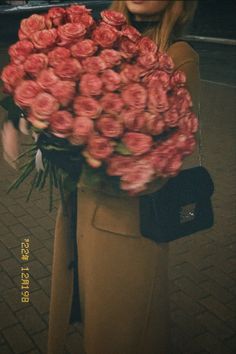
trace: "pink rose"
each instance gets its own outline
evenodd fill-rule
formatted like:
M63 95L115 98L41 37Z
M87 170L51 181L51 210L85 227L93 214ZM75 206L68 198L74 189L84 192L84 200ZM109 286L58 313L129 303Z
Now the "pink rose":
M81 78L79 85L80 91L82 95L87 96L96 96L101 94L102 90L102 82L100 78L94 74L93 74L87 73L89 74L84 74Z
M54 69L56 75L58 75L61 79L70 80L78 80L82 71L82 68L78 60L73 58L69 58L67 59L66 59L62 62L58 63L58 64Z
M9 54L11 58L11 60L14 64L18 65L24 62L31 53L33 52L34 48L33 44L29 41L27 40L21 40L23 41L19 41L12 45L10 47L8 51Z
M158 50L157 46L150 38L146 37L142 37L139 42L138 45L138 47L140 54L144 54L151 53L156 54Z
M137 62L140 65L145 68L146 68L146 70L154 69L158 67L158 62L157 55L155 53L149 52L151 53L146 53L138 57Z
M93 126L93 121L87 117L81 117L79 116L74 119L73 129L72 133L69 138L70 143L74 145L82 145L86 143L89 137L93 130L94 124Z
M172 177L177 175L180 171L182 164L182 160L180 155L177 154L172 157L173 158L168 159L168 162L164 170L164 173L167 175Z
M55 97L62 106L65 107L69 105L73 99L76 93L76 83L72 81L60 80L50 86L49 90L51 94Z
M88 73L95 74L97 74L102 71L106 69L106 65L105 63L100 57L96 56L97 57L89 57L85 58L82 62L83 70Z
M157 114L150 114L146 122L145 128L148 133L154 135L159 135L165 131L166 125L164 121L163 117L161 113Z
M60 80L59 79L58 76L56 76L53 69L51 68L47 69L45 69L40 72L37 78L37 82L42 89L48 91L46 90L50 91L51 87L56 83Z
M121 81L120 75L114 71L110 69L106 69L101 76L101 79L103 83L106 90L109 91L115 91L119 89Z
M105 10L101 12L101 16L104 22L105 22L110 25L119 27L126 23L127 21L125 16L121 13L116 11L109 10Z
M46 29L41 31L35 32L30 37L32 42L36 49L40 50L45 49L47 49L55 45L57 38L57 30L55 29Z
M93 31L92 38L96 44L97 43L99 45L103 48L109 48L113 47L114 43L117 41L118 37L118 31L113 27L109 25L105 24L101 24Z
M92 98L93 97L87 97L79 96L75 98L73 105L74 110L78 116L87 117L92 119L96 119L100 114L102 109L98 101Z
M185 73L179 70L177 70L171 75L170 82L170 83L172 87L179 86L184 86L186 83L186 77Z
M126 132L122 138L122 141L132 153L133 154L136 156L137 155L141 155L147 152L151 149L152 145L152 138L151 136L140 133L128 132L127 134Z
M55 112L59 109L59 104L57 100L51 95L50 94L45 92L41 92L34 98L31 104L31 107L32 115L37 118L41 120L47 119Z
M50 116L50 129L53 134L54 135L60 138L66 138L71 134L74 120L72 114L67 111L65 111L61 110L54 113Z
M116 114L116 115L120 113L124 105L124 103L119 94L113 93L108 93L104 95L101 100L101 104L104 111L105 112L111 114Z
M97 124L96 124L101 133L106 137L111 138L116 138L120 136L123 132L123 127L121 123L113 116L103 116L97 120Z
M133 110L125 110L121 112L122 120L127 128L132 131L136 131L139 132L145 129L146 123L149 119L151 115L150 113L146 112L137 112Z
M55 47L53 50L48 53L49 65L54 67L58 65L60 63L67 59L71 56L70 50L66 48L62 47Z
M69 21L73 23L75 22L79 22L82 15L89 14L91 10L86 8L86 6L82 5L72 5L66 9L67 14Z
M120 41L120 49L122 56L126 59L132 59L138 52L138 48L136 44L134 42L127 38L122 38Z
M24 70L29 74L34 77L36 77L40 71L46 68L48 64L48 58L45 54L41 53L37 53L35 54L31 54L27 59L24 64Z
M147 83L148 87L157 87L158 85L162 85L162 87L164 90L168 90L170 87L170 75L164 71L160 70L157 70L149 76Z
M34 14L27 18L22 20L20 26L20 30L22 35L29 38L34 33L46 29L46 26L45 17L41 15L35 14Z
M77 22L82 23L85 27L86 29L90 29L95 23L95 22L92 16L86 13L80 16L78 22L77 19L73 19L72 23L73 22Z
M7 86L9 93L12 92L13 92L14 88L18 85L23 78L25 74L24 70L22 65L18 65L10 64L6 66L5 66L2 72L1 77L1 78L6 86Z
M132 168L130 167L133 167L135 163L135 159L134 156L128 156L116 155L112 155L107 161L107 167L108 165L106 172L111 176L120 176L124 174Z
M164 112L165 111L169 109L169 105L167 93L163 88L156 86L157 87L152 87L148 89L148 110L152 113Z
M122 27L122 31L121 33L123 37L126 37L133 42L137 42L140 39L141 35L139 31L135 28L132 26L131 26L128 25L123 28Z
M127 64L127 63L123 65L120 74L121 79L123 83L139 82L143 73L143 67L142 69L139 65L133 64Z
M125 103L129 106L137 110L142 110L145 108L147 99L147 92L143 86L137 83L133 83L135 84L129 84L122 92L122 97Z
M109 139L108 138L97 135L91 135L93 136L89 137L88 143L87 150L90 155L96 159L101 160L108 158L112 153L113 151L113 147Z
M74 56L76 58L85 58L89 56L92 56L97 51L97 47L95 43L91 40L90 39L87 39L80 41L75 44L70 48L71 50L72 56Z
M159 55L159 69L162 70L167 71L165 72L171 73L174 69L174 63L172 59L168 54L164 53L160 54Z
M64 46L79 40L85 35L86 31L86 30L85 26L81 23L66 23L65 25L61 26L58 28L58 32L59 40L58 45L63 46Z
M187 114L191 108L192 106L192 100L189 91L186 89L181 87L176 89L176 103L177 109L181 115Z
M136 163L128 172L121 176L121 189L124 190L128 191L129 195L133 195L133 196L145 190L146 188L146 184L152 180L153 176L153 169L149 166L144 167L146 166L145 165L141 163L141 164Z
M199 124L198 121L197 117L192 112L187 115L181 118L179 122L179 127L182 131L186 131L192 134L196 133L198 129Z
M50 28L53 26L57 27L61 25L65 22L66 11L64 8L58 7L53 7L55 8L50 8L46 16L46 22L47 24L50 23Z
M165 112L163 117L165 122L168 127L174 127L178 125L178 122L180 118L180 116L176 109L174 107L173 109L169 109L169 110Z
M100 57L105 63L107 68L112 68L115 66L119 65L121 62L121 54L117 51L113 49L105 49L100 52Z
M16 104L23 108L28 107L31 105L36 96L41 90L40 86L34 81L30 80L22 80L21 82L16 88L14 96L14 101L15 99Z

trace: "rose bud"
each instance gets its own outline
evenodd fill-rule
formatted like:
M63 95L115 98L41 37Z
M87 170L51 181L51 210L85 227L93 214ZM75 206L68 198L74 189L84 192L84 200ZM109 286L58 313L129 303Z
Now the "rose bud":
M86 143L93 130L94 125L92 120L86 117L81 116L79 116L74 119L72 132L69 138L70 143L74 145L82 145Z
M20 30L21 32L24 36L29 38L33 33L46 29L46 26L45 17L41 15L35 14L34 14L27 18L22 20L20 26Z
M142 37L139 42L138 45L139 52L142 54L151 53L156 54L158 50L157 46L150 38L146 37Z
M174 63L170 56L165 53L163 53L159 55L159 66L160 70L163 70L169 73L171 73L174 69Z
M80 91L82 95L87 96L96 96L101 94L102 90L102 82L100 78L94 74L87 73L82 76L79 85Z
M106 90L111 92L115 91L119 89L121 83L121 79L119 74L114 71L110 69L106 69L101 76L101 79L103 83Z
M68 106L68 104L70 104L74 97L76 93L76 83L72 81L60 80L59 80L49 88L50 93L57 99L60 104L64 107Z
M62 47L55 47L53 50L48 53L49 65L50 65L54 67L58 65L60 63L67 59L71 56L70 50L66 48Z
M18 86L16 88L14 96L14 99L17 105L23 108L25 108L30 107L36 96L41 90L40 86L34 81L30 80L22 80Z
M117 51L113 49L103 49L100 54L100 58L105 62L107 68L114 68L112 67L119 65L121 62L121 58L122 60L121 54Z
M45 92L40 92L34 99L31 104L32 115L39 119L43 119L41 120L47 119L55 112L59 109L59 102L51 95Z
M121 135L123 132L123 127L121 123L113 116L103 116L97 120L96 125L97 127L103 135L109 138L115 138L121 136Z
M112 153L113 151L113 147L109 139L108 138L97 135L91 135L93 136L89 137L87 150L92 157L96 159L101 160L108 158Z
M75 44L70 48L71 50L72 56L74 56L76 58L87 58L88 56L92 56L97 51L97 47L95 43L91 40L90 39L87 39L80 41Z
M14 64L18 65L24 62L31 53L33 52L34 48L33 44L30 41L26 40L21 40L23 41L19 41L12 45L10 47L8 51L9 54L11 58L11 60Z
M59 79L58 76L56 76L52 68L48 68L50 69L45 69L40 72L37 78L37 81L36 81L42 89L43 89L50 92L51 87L56 83L60 80Z
M126 18L122 13L115 11L109 10L105 10L101 12L101 16L104 22L105 22L110 25L119 27L123 25L127 22Z
M131 26L128 25L123 28L122 29L121 35L124 37L126 37L133 42L137 42L140 38L141 37L141 33L135 28L132 26Z
M55 8L50 8L47 15L46 16L46 22L49 21L50 21L53 26L57 27L61 25L65 22L66 11L64 8L60 7L53 7Z
M50 116L50 129L53 134L54 135L60 138L66 138L71 134L74 120L72 114L67 111L65 111L61 110L63 111L58 111L54 113Z
M55 29L46 29L41 31L35 32L30 37L32 42L36 49L40 50L45 49L47 49L55 45L57 38L57 30Z
M104 61L100 57L96 56L97 57L90 57L86 58L82 61L82 65L84 72L90 73L93 74L97 74L105 70L106 69L106 65Z
M81 23L66 23L65 25L61 26L58 28L58 32L59 40L58 45L63 46L72 43L73 41L77 41L82 38L85 34L86 33L86 29L84 25Z
M24 64L24 70L29 74L34 77L36 77L40 71L46 68L48 64L48 58L45 54L41 53L37 53L35 54L31 54L27 59Z
M14 88L20 83L23 78L25 74L24 70L22 65L18 65L10 64L6 66L5 66L3 70L1 76L2 81L3 79L4 84L6 84L10 90L9 92L13 92Z
M119 94L113 93L106 93L101 99L101 104L104 111L105 112L111 114L116 114L116 115L120 113L124 105L124 103L122 99Z
M125 103L129 106L137 110L142 110L145 108L147 99L147 92L145 88L141 85L137 83L133 83L135 84L129 84L122 92L122 97Z
M118 31L113 27L107 24L102 24L99 26L93 31L92 38L94 41L96 43L102 47L103 48L109 48L113 47L114 44L118 38Z
M73 58L68 58L61 62L54 68L55 74L59 76L61 79L70 80L76 80L79 78L82 71L82 68L78 60Z
M97 100L96 100L91 97L87 97L79 96L75 98L73 105L74 110L78 116L89 117L87 118L95 119L99 116L102 110L102 108Z
M107 167L108 165L106 172L111 176L120 176L122 175L131 169L132 165L133 167L135 163L135 160L134 156L126 156L118 155L114 155L107 159Z
M122 141L131 152L135 155L139 155L143 154L147 152L151 149L152 145L152 138L151 136L140 133L128 132L127 134L126 132L122 138Z

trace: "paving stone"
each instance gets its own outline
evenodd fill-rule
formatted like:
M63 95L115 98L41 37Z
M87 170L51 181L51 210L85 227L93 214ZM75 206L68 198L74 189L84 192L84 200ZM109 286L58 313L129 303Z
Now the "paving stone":
M18 322L17 318L15 316L9 307L4 303L0 303L0 312L1 316L0 325L0 330L1 330L10 326Z
M45 248L41 248L41 249L34 251L33 253L36 257L37 258L44 264L47 265L52 264L52 253L50 252Z
M2 261L1 264L3 269L7 272L10 277L12 277L16 275L20 275L21 270L21 266L19 262L19 261L14 258L9 258L7 259Z
M74 333L69 334L66 339L66 347L69 352L72 353L84 354L84 350L83 341L81 337L78 332L74 332Z
M15 286L14 285L14 284L11 279L7 274L6 272L1 271L0 274L0 293L4 293L2 292L6 289L9 289Z
M10 328L3 330L3 334L7 341L9 345L12 349L15 354L22 354L31 349L35 346L34 345L32 341L23 328L22 325L18 324L18 325L13 326Z
M0 219L4 225L9 226L13 225L17 223L17 219L16 219L15 215L11 214L13 213L8 212L6 213L0 214Z
M34 308L31 306L16 312L16 316L23 326L28 334L30 334L42 331L46 327L45 323L41 318Z
M4 345L0 346L0 353L5 354L14 354L8 345Z
M42 265L42 263L37 260L31 260L33 261L29 261L27 264L30 270L30 274L32 277L32 278L37 280L44 277L49 275L50 273L47 268L46 266Z
M31 293L31 302L36 309L41 314L47 313L49 310L49 296L47 296L43 290L37 290Z
M17 204L15 204L10 206L9 205L8 209L15 217L19 217L25 215L27 212L27 210L26 210L21 206Z
M229 288L235 285L235 281L229 276L220 270L218 267L214 266L215 267L212 267L203 271L202 273L206 275L210 278L216 282L220 284L224 284L226 286L224 287L229 287Z
M31 234L30 233L29 229L23 226L23 225L19 223L14 225L9 227L9 228L14 235L18 238L22 238L27 237Z
M47 277L46 277L38 280L38 282L41 286L43 290L44 290L47 295L50 295L51 285L51 276Z
M31 275L30 271L29 270L30 275L29 280L29 291L31 292L39 289L40 287L39 283L35 280L33 278ZM20 285L21 280L19 276L17 276L13 278L14 284L15 282L16 287L19 287Z
M0 242L0 261L1 261L10 257L11 257L11 254L1 241Z
M9 232L9 228L6 226L1 222L0 223L0 235L8 234Z
M30 231L34 237L35 236L39 241L45 240L43 239L48 239L52 237L49 232L40 226L36 226L38 227L32 227L31 226Z
M29 303L23 302L21 300L21 290L18 288L11 288L13 289L6 290L2 295L4 299L4 300L9 306L13 312L17 311L18 310L26 308L28 305L29 307Z
M19 240L11 233L6 233L8 234L1 235L1 240L4 245L9 249L17 247L19 244Z
M231 349L233 353L234 352L235 354L236 348L236 334L233 335L235 336L232 336L229 340L228 338L225 342L225 345Z
M41 352L42 353L46 353L47 347L47 341L48 335L47 330L45 330L37 334L34 334L32 337L37 345L39 349Z

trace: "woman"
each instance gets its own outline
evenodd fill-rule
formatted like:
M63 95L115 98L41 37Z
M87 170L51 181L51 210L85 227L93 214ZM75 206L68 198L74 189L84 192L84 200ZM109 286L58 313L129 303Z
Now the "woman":
M78 223L77 227L78 267L78 274L80 294L80 302L84 327L84 342L86 354L164 354L168 353L169 335L168 276L168 244L158 244L148 238L141 235L139 229L139 197L130 197L119 195L114 195L107 185L98 190L94 190L87 183L84 175L78 186ZM193 16L197 1L155 1L129 0L131 1L113 1L112 9L122 12L126 15L129 22L156 41L161 51L167 51L174 61L176 69L180 69L186 73L188 87L191 93L195 111L197 111L199 95L199 79L198 56L186 42L178 40L185 26ZM68 267L73 258L73 244L69 235L69 218L63 217L59 210L56 227L49 326L49 337L48 354L63 354L63 345L69 321L72 301L73 277L73 270ZM197 151L192 157L188 158L185 167L197 164ZM147 192L151 192L160 188L161 184L157 182L151 184Z

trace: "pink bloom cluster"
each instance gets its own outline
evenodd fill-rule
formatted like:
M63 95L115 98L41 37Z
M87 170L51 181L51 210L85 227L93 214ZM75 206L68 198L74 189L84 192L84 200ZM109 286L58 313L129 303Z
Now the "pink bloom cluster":
M73 145L82 145L84 156L88 164L95 168L105 165L109 176L120 176L121 189L127 190L130 195L143 191L149 182L160 176L175 176L180 170L183 158L193 152L195 145L194 135L198 127L197 119L192 112L192 104L190 95L186 88L186 79L184 73L174 70L173 60L165 53L159 52L155 43L148 38L143 36L133 27L128 25L124 16L120 13L109 10L101 11L101 20L96 22L91 15L91 10L81 5L73 5L67 8L51 8L45 16L35 14L21 21L19 33L19 41L12 45L8 51L12 62L4 68L1 75L6 92L13 95L16 104L26 111L28 120L33 127L51 132L55 136L66 139Z

